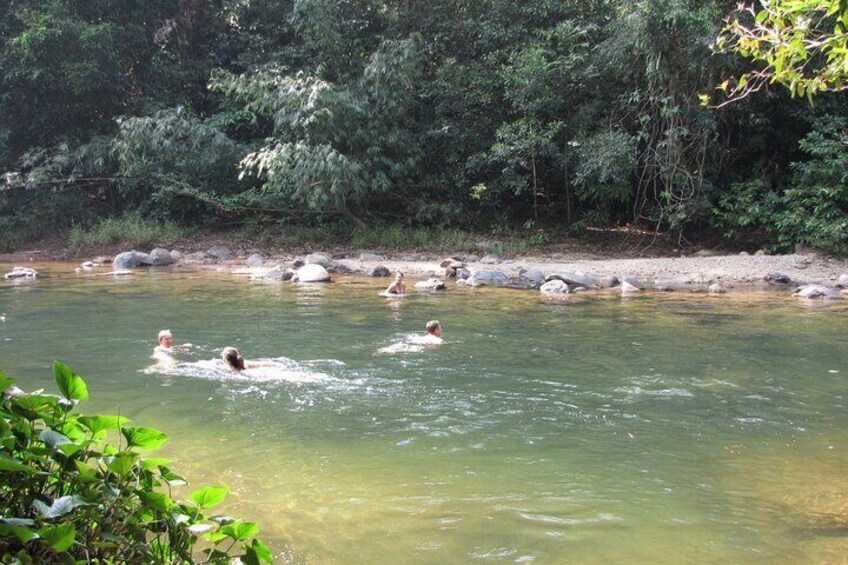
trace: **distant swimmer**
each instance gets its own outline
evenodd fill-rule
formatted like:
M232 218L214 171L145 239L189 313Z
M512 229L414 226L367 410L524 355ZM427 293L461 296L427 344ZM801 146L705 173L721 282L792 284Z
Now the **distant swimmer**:
M391 295L396 295L405 294L405 284L403 281L404 275L399 271L398 271L393 282L388 286L384 292L384 294Z
M435 347L444 343L442 336L442 324L437 320L430 320L425 326L425 335L417 334L409 335L404 342L395 343L377 350L374 354L387 354L410 353L421 352L427 349L434 349Z
M235 347L227 347L222 350L221 358L229 369L236 372L255 368L276 366L274 363L248 362L243 358Z
M173 336L171 331L166 329L159 332L157 340L158 344L154 349L152 358L162 363L167 363L172 364L177 362L173 356L175 352L189 350L193 344L187 343L175 346L173 343Z

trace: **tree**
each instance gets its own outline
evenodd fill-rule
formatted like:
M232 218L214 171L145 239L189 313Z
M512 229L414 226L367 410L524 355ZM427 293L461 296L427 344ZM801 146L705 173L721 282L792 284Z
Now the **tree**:
M736 53L753 61L759 68L741 73L738 77L728 79L719 86L728 98L721 105L740 99L771 84L779 84L787 87L793 96L812 99L815 94L824 91L840 91L848 88L848 0L760 0L760 10L752 4L742 6L737 15L729 17L723 30L716 43L717 52ZM708 102L709 97L705 95L703 101Z

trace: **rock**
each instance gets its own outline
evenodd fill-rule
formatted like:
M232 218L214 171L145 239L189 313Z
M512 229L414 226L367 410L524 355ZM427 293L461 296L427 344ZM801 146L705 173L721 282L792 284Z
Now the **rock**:
M749 253L745 251L741 251L739 254L739 256L741 256L745 257L749 256Z
M567 272L565 273L559 273L549 274L546 278L547 281L554 280L560 280L566 283L571 287L598 288L598 285L592 277L580 272Z
M169 265L174 263L174 260L171 254L168 250L161 248L155 248L149 253L150 259L150 264L154 266L164 266Z
M81 268L84 270L92 270L95 266L95 264L91 261L86 261L81 264Z
M292 267L296 269L306 265L304 257L300 256L296 256L292 261Z
M252 253L248 258L246 262L247 266L253 268L261 267L264 265L265 259L263 255L259 253Z
M306 283L330 282L331 278L329 272L322 265L313 263L314 264L306 264L298 269L294 278L297 282Z
M357 273L361 270L358 264L350 260L340 260L335 263L335 268L337 272L345 274L350 274Z
M656 288L662 291L679 289L691 284L692 280L690 276L678 274L661 274L655 281Z
M315 252L307 255L304 259L305 264L309 265L313 264L321 266L328 270L335 269L336 263L328 254L321 252Z
M769 273L763 276L763 280L769 284L778 285L787 285L791 283L791 280L789 276L781 273Z
M640 292L644 289L638 281L634 281L638 284L633 284L627 280L622 280L620 288L621 288L622 293L628 293Z
M468 279L471 275L471 271L465 267L461 267L456 270L455 275L457 280L461 280Z
M390 276L390 270L386 267L382 265L376 265L370 272L370 276L375 277L386 277Z
M233 258L234 254L232 250L225 246L214 246L205 251L205 256L220 260L227 260Z
M565 294L570 292L570 289L567 283L562 280L558 279L553 279L541 285L539 289L541 293L548 294Z
M628 285L639 291L644 290L645 286L642 282L638 280L636 276L631 274L627 274L622 277L621 281L622 287L625 283Z
M478 262L480 261L480 257L478 255L474 254L469 254L464 257L465 262L469 263Z
M496 256L491 254L486 255L480 259L480 263L492 265L492 264L496 264L500 262L500 258Z
M419 290L432 291L446 290L446 286L444 282L437 278L430 278L424 281L419 281L415 283L414 288Z
M179 261L183 258L184 254L177 250L171 250L171 256L174 261Z
M839 276L838 280L837 278L836 286L840 288L848 288L848 273Z
M463 260L457 257L451 257L441 261L438 265L442 268L451 268L455 269L464 266Z
M251 276L252 279L263 279L287 281L292 279L296 273L293 269L282 267L284 266L276 266L262 273L257 273Z
M97 265L104 265L109 264L113 261L110 257L102 256L98 256L91 259L91 263L93 263Z
M466 284L473 287L482 286L507 286L511 284L511 278L501 271L479 271L474 273L466 279Z
M719 283L712 283L708 288L708 293L713 294L722 294L727 292L727 289Z
M15 266L12 271L5 274L5 279L32 278L36 278L38 273L34 269L20 266Z
M767 255L767 252L765 250L761 249L754 253L755 256L763 256Z
M602 288L612 288L619 285L620 283L619 279L613 275L600 275L594 278L598 285Z
M541 270L535 269L525 270L521 269L519 272L519 280L525 285L532 288L539 288L545 281L545 275Z
M137 268L143 266L152 264L152 259L148 254L139 252L134 250L120 253L115 257L112 263L113 269L117 270L121 270Z
M800 287L793 292L803 298L810 299L820 298L827 299L841 299L842 297L841 293L837 290L821 285L815 284L811 284Z

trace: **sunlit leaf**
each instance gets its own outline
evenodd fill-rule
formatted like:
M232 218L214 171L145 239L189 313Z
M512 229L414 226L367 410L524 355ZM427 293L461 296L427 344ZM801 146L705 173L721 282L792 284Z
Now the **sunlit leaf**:
M69 400L85 400L89 398L87 386L83 379L64 364L59 361L54 361L54 374L57 385L62 395Z
M44 527L38 530L38 533L44 542L45 542L55 551L60 553L68 550L74 542L75 536L75 527L71 524L63 524L61 525Z
M223 486L209 486L196 490L191 494L191 498L199 508L204 509L210 508L222 503L225 499L229 491L227 487Z
M168 440L168 436L162 432L153 428L145 427L125 427L120 429L127 441L129 446L141 449L152 450L157 449Z
M239 521L225 526L222 526L220 532L233 539L239 541L245 541L257 535L259 531L259 527L256 523Z
M79 423L86 427L94 434L98 433L105 430L114 430L118 429L129 421L128 419L121 416L109 415L107 416L92 416L94 417L83 416L78 419Z

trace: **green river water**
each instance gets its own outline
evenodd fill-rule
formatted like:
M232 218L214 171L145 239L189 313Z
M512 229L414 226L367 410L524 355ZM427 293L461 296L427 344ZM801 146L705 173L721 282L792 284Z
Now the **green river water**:
M74 274L72 265L44 264L36 281L0 282L0 368L23 388L55 390L50 365L58 358L85 377L92 397L80 411L123 414L136 424L160 428L172 438L156 455L168 456L193 485L226 484L232 489L225 511L261 523L261 536L282 562L419 564L504 563L827 563L848 560L848 346L848 301L807 303L786 293L706 294L652 293L626 298L611 292L548 300L536 292L452 287L442 294L413 293L399 300L377 296L387 281L347 277L327 286L256 282L219 270L147 270L122 279ZM158 330L165 328L196 347L176 368L147 370ZM281 368L246 378L223 371L216 357L227 344L237 346L248 360L277 358ZM374 355L378 349L407 341L434 317L445 327L443 346Z

